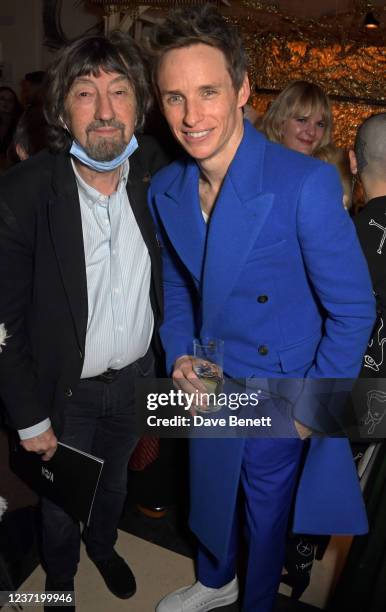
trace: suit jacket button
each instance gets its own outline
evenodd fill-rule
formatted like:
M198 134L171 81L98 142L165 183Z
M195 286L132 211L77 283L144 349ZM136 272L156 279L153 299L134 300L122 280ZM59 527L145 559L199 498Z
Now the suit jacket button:
M268 301L268 296L266 295L261 295L257 297L257 298L258 303L264 304L265 303Z
M258 348L258 353L263 356L265 356L267 355L269 351L268 352L268 347L264 345L260 345Z
M70 387L65 390L65 394L67 397L71 397L73 393L72 394L72 390Z

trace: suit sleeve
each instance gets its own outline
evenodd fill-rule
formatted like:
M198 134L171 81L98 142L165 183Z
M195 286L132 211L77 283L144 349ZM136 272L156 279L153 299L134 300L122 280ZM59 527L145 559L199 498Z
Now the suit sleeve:
M17 430L29 427L46 419L49 414L39 397L38 386L26 331L25 323L29 304L33 297L33 289L32 285L34 262L33 249L27 238L23 233L13 213L4 201L0 199L0 277L1 281L0 302L0 322L4 323L8 336L6 345L0 355L0 394L12 424Z
M367 265L358 241L354 226L342 205L342 190L336 169L323 163L304 181L300 194L297 216L298 237L308 278L325 314L323 334L312 366L307 373L304 388L295 405L294 415L298 420L315 429L324 430L322 409L327 408L337 421L341 422L342 392L349 390L351 380L357 377L365 350L375 319L375 303ZM330 379L323 386L310 380Z

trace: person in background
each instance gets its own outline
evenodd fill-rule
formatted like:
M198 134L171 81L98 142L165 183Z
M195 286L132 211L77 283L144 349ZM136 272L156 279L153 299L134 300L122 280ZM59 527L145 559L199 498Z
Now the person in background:
M367 445L372 449L365 474L365 496L370 528L368 536L364 538L354 538L341 576L328 606L328 612L339 612L344 609L358 612L365 610L383 611L386 607L385 573L386 567L386 533L384 528L386 512L385 479L386 475L386 384L386 365L384 356L386 304L386 137L386 113L382 112L367 118L358 128L353 149L349 153L352 173L360 180L364 195L364 207L353 218L361 245L368 264L377 304L377 318L372 335L364 356L362 368L357 384L353 391L353 397L357 421L360 425L357 431L362 455Z
M243 611L271 612L274 606L283 563L289 514L296 490L294 530L301 533L364 533L367 527L361 493L347 439L311 438L303 469L299 472L305 437L314 429L320 431L319 415L302 391L304 379L355 378L374 320L374 303L367 268L353 226L341 204L341 189L336 171L332 166L272 143L242 117L250 93L245 52L238 32L210 5L172 12L165 22L154 27L149 40L153 59L153 79L163 113L175 138L186 151L185 157L157 173L152 182L148 197L158 226L158 238L163 247L165 316L161 331L168 367L176 387L187 393L206 390L193 370L192 338L218 338L224 341L224 371L230 378L279 379L286 386L300 378L300 385L290 397L291 408L285 423L288 428L286 437L243 437L190 439L191 528L198 538L197 582L166 596L158 605L157 612L203 612L232 603L238 599L237 558L237 499L239 490L243 500L248 552ZM328 118L318 106L312 108L312 139L307 136L307 151L328 141ZM275 401L267 398L266 411L275 410Z
M44 110L39 106L34 107L30 107L23 112L17 124L11 144L7 151L7 155L9 162L9 166L13 165L19 161L24 161L46 147L48 143L48 125L44 115Z
M7 168L7 151L12 141L13 134L22 111L22 107L14 90L7 86L0 86L0 170L3 170Z
M285 88L270 105L258 127L265 134L267 138L273 142L279 143L303 154L316 156L319 148L324 147L331 143L332 124L333 122L329 99L325 93L318 85L305 81L295 81L288 84Z
M46 72L42 70L30 72L25 74L24 78L21 82L21 100L24 107L27 108L33 106L43 106L45 99L45 90Z
M48 462L56 451L58 440L105 460L89 525L82 535L89 555L112 593L121 599L133 596L136 590L135 577L124 559L115 550L117 528L126 496L127 464L139 437L136 431L134 382L137 377L154 376L154 342L162 312L161 263L151 215L145 201L150 176L165 163L164 155L153 139L133 135L141 126L152 99L141 51L130 37L117 31L109 36L86 36L61 49L49 70L46 115L50 128L48 149L15 166L1 179L0 218L0 320L5 326L8 341L0 356L0 391L11 425L18 431L23 449L40 455ZM43 497L42 502L42 543L43 565L47 573L46 590L73 591L80 551L81 525L59 507Z
M347 153L332 144L332 133L333 119L329 100L326 94L318 85L304 81L294 81L288 85L271 104L268 110L261 120L255 126L263 132L269 140L282 144L295 151L312 156L334 165L338 171L343 189L343 205L346 210L350 209L352 202L352 177Z
M339 149L332 144L332 133L333 119L329 100L327 95L318 85L304 81L294 81L288 85L271 104L265 115L255 126L263 132L270 141L279 143L301 153L312 156L332 164L337 168L343 186L343 205L347 211L351 208L352 201L352 179L348 157L345 151Z
M385 264L386 250L386 113L380 113L367 118L358 129L353 150L349 152L352 173L360 178L363 187L365 198L365 205L361 212L354 217L354 221L360 242L368 264L377 303L377 310L378 316L373 336L367 348L363 366L363 376L381 378L386 376L386 364L384 360L383 345L386 339L385 319L386 303L386 268Z

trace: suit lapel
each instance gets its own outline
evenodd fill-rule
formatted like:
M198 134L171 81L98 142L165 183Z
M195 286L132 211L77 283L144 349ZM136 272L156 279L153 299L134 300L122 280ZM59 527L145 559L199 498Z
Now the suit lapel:
M231 292L244 267L250 251L256 242L273 205L274 194L263 192L263 171L266 140L246 121L244 127L244 136L226 176L209 224L203 283L203 334L210 333L211 322Z
M202 290L203 312L203 333L210 332L211 322L231 292L244 266L251 249L256 242L273 204L274 195L263 191L263 171L266 140L249 123L245 122L244 136L226 176L215 206L207 231L200 208L198 191L199 169L194 161L188 159L164 194L155 194L155 200L160 219L174 248Z
M189 160L183 170L176 178L165 194L156 194L155 199L160 218L171 243L194 278L197 285L201 281L204 257L206 233L206 227L203 219L199 201L198 189L199 171L195 162Z
M147 203L147 192L150 180L150 174L141 166L135 153L130 159L130 168L127 186L129 201L144 241L148 249L151 260L152 268L152 276L154 289L159 312L161 312L162 297L161 276L161 266L160 255L153 221Z
M209 226L203 283L203 328L210 328L211 322L231 292L244 267L250 251L255 243L263 225L271 209L273 201L273 194L262 194L246 202L241 202L231 184L226 179Z
M77 187L74 174L71 167L69 156L64 154L56 156L53 180L53 195L50 201L49 212L49 220L52 239L63 283L69 304L80 349L84 353L88 311L86 271L80 207Z

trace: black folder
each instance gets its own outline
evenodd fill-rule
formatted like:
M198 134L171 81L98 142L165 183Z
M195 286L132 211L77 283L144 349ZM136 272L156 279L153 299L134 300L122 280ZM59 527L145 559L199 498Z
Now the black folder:
M90 520L94 499L103 467L104 460L59 442L54 456L48 461L43 461L40 455L34 452L28 452L16 441L11 444L10 462L11 469L39 495L47 498L62 508L70 515L88 525Z

